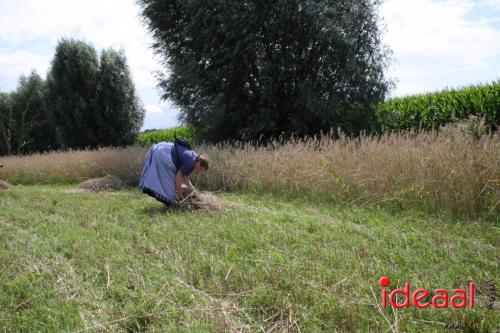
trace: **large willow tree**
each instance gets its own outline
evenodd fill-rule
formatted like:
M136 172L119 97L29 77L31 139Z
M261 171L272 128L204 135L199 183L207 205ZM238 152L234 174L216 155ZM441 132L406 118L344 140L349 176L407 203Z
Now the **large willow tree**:
M374 103L383 99L389 85L383 72L387 62L387 51L381 44L377 13L378 1L366 0L343 1L337 0L252 0L244 1L222 0L139 0L142 15L155 41L152 48L164 58L166 66L164 74L160 76L160 85L164 91L164 97L173 100L181 109L181 119L197 127L210 140L237 139L252 139L287 134L306 135L340 126L351 132L371 128Z

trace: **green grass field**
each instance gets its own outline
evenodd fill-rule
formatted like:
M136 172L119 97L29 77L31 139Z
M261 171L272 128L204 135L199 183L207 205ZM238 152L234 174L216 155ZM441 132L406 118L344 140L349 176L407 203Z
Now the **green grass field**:
M218 194L228 205L228 211L212 212L169 212L159 203L135 190L103 194L69 194L65 192L70 186L53 185L49 186L19 186L14 190L0 192L0 332L458 332L492 332L499 329L499 308L491 286L500 282L499 225L484 221L455 221L410 211L391 213L384 210L337 206L298 200L292 201L269 195ZM475 309L455 310L415 309L379 311L381 290L377 279L386 274L392 279L391 288L411 281L412 288L463 288L471 278L478 285Z

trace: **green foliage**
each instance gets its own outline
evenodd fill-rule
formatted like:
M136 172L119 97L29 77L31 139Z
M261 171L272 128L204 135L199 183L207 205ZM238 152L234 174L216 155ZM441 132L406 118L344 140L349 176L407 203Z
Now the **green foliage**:
M95 49L87 43L70 39L62 39L59 43L45 83L34 71L27 77L21 75L17 90L9 94L0 93L0 154L5 155L47 151L59 148L93 148L99 146L125 146L134 142L143 123L145 111L137 97L123 51L118 52L111 49L102 51L99 62Z
M98 136L100 145L111 146L119 146L132 144L136 138L143 123L145 111L139 103L126 61L126 57L123 51L119 52L110 49L102 51L100 61L100 65L98 77L99 86L98 89L100 116Z
M46 86L42 78L34 71L27 77L23 75L20 77L17 89L9 94L2 93L0 99L0 154L6 155L15 154L22 154L47 151L47 150L57 148L55 137L55 129L49 119L44 100Z
M166 141L169 142L173 142L176 137L182 137L186 139L193 144L195 143L195 131L193 127L189 126L181 126L175 128L160 130L148 130L144 132L140 133L136 141L138 145L145 147L151 146L153 144Z
M49 118L44 99L45 91L45 82L36 72L32 72L28 77L21 76L17 90L12 94L13 98L14 111L13 118L13 146L16 154L20 154L46 151L57 147L55 136L55 129Z
M484 118L487 125L495 127L500 123L500 80L490 84L484 85L471 86L456 90L454 89L433 93L390 99L384 103L380 104L377 113L378 122L385 130L403 130L413 128L433 129L460 119L465 119L472 115Z
M331 0L251 1L204 0L182 1L139 0L144 18L155 40L153 47L157 53L163 56L168 67L168 76L161 76L160 86L164 89L164 97L172 100L181 108L181 119L195 126L204 138L216 141L228 139L249 140L282 135L309 135L340 126L351 133L370 128L373 123L374 104L384 99L388 84L383 73L387 60L387 51L380 41L376 10L379 1L357 0L348 2Z
M75 148L95 147L100 144L98 133L103 120L100 114L98 106L97 88L99 64L95 49L90 45L84 42L71 39L62 39L56 47L56 51L48 77L48 99L57 130L58 139L64 147Z
M11 94L0 92L0 155L10 155L12 151L12 133L13 121L12 117L13 109L13 104Z
M133 143L143 122L145 112L135 94L135 90L123 52L117 52L113 50L106 50L102 52L99 63L96 51L93 46L81 41L63 39L58 44L52 66L47 78L48 88L47 101L57 128L58 139L63 147L74 148L92 148L105 145L120 146Z

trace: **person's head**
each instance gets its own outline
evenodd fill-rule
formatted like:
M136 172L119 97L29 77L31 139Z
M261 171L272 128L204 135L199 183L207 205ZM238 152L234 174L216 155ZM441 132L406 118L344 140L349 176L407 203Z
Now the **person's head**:
M197 161L194 167L193 171L196 173L200 172L201 171L207 171L209 168L210 163L208 157L204 155L198 155L197 157Z

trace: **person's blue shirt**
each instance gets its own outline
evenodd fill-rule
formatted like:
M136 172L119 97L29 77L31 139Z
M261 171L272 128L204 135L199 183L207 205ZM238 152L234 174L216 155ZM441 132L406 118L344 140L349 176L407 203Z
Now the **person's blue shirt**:
M171 151L172 159L176 167L177 171L180 171L184 176L188 176L192 171L197 161L197 154L193 151L179 144L174 143L174 147Z

